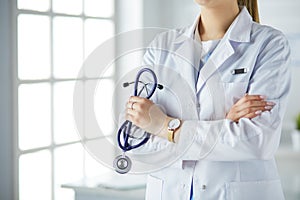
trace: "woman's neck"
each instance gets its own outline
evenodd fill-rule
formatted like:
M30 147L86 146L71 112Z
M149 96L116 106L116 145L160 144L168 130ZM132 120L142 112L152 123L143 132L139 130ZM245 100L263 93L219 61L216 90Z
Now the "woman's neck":
M223 6L213 7L202 7L201 10L200 22L198 25L198 30L200 30L200 36L202 41L221 39L225 34L227 30L236 17L239 13L239 8L237 4L229 5L231 4L224 4Z

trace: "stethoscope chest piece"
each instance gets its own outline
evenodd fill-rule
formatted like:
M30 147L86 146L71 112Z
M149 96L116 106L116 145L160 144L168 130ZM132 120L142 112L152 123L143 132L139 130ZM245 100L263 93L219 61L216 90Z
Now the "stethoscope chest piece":
M124 174L128 172L131 168L132 163L129 157L125 155L120 155L116 157L114 161L113 165L115 169L115 171L121 174Z

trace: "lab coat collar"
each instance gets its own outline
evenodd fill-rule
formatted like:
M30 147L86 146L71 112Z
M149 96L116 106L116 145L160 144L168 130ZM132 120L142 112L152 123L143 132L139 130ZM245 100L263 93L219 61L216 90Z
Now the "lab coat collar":
M180 43L184 42L189 39L193 39L194 37L194 33L195 29L198 24L198 21L201 14L200 13L194 21L192 25L192 26L189 27L185 29L183 29L183 33L181 35L179 32L180 36L179 37L175 39L173 43L176 44L182 44Z
M234 54L235 50L233 45L232 45L231 41L242 43L243 42L250 42L251 27L252 19L246 8L244 7L231 25L222 39L205 65L201 68L199 77L197 83L195 83L195 70L197 70L200 63L199 56L202 48L200 44L194 40L194 34L195 28L198 23L199 15L194 22L192 26L187 29L183 29L181 35L173 42L175 42L174 46L178 47L175 51L174 55L176 62L179 66L186 66L182 73L187 79L191 87L194 88L196 93L200 92L205 84L208 80L216 71L230 56Z
M250 42L250 38L252 25L252 18L248 11L246 7L243 7L240 13L233 22L227 31L228 33L228 38L230 41L241 42L241 43L246 42L244 43Z
M226 37L230 40L232 41L244 43L242 42L250 42L251 26L252 21L252 17L251 16L246 8L247 7L243 7L240 12L227 31L223 39L226 39ZM194 37L194 32L198 23L199 18L201 14L202 13L200 13L189 28L185 29L181 35L177 38L175 39L174 43L177 44L184 42L189 39L193 39Z

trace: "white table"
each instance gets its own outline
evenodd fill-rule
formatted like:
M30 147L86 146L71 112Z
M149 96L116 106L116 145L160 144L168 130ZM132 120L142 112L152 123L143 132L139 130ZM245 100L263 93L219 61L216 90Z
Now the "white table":
M63 188L69 188L75 190L75 200L144 200L145 196L146 179L146 175L120 175L114 172L113 172L102 175L103 176L80 180L80 181L72 183L62 185Z

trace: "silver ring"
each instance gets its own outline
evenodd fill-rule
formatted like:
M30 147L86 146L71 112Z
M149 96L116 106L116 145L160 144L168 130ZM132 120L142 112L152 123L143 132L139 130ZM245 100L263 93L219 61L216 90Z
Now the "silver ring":
M132 101L131 108L133 111L133 107L134 103L135 103L137 102L133 102Z

